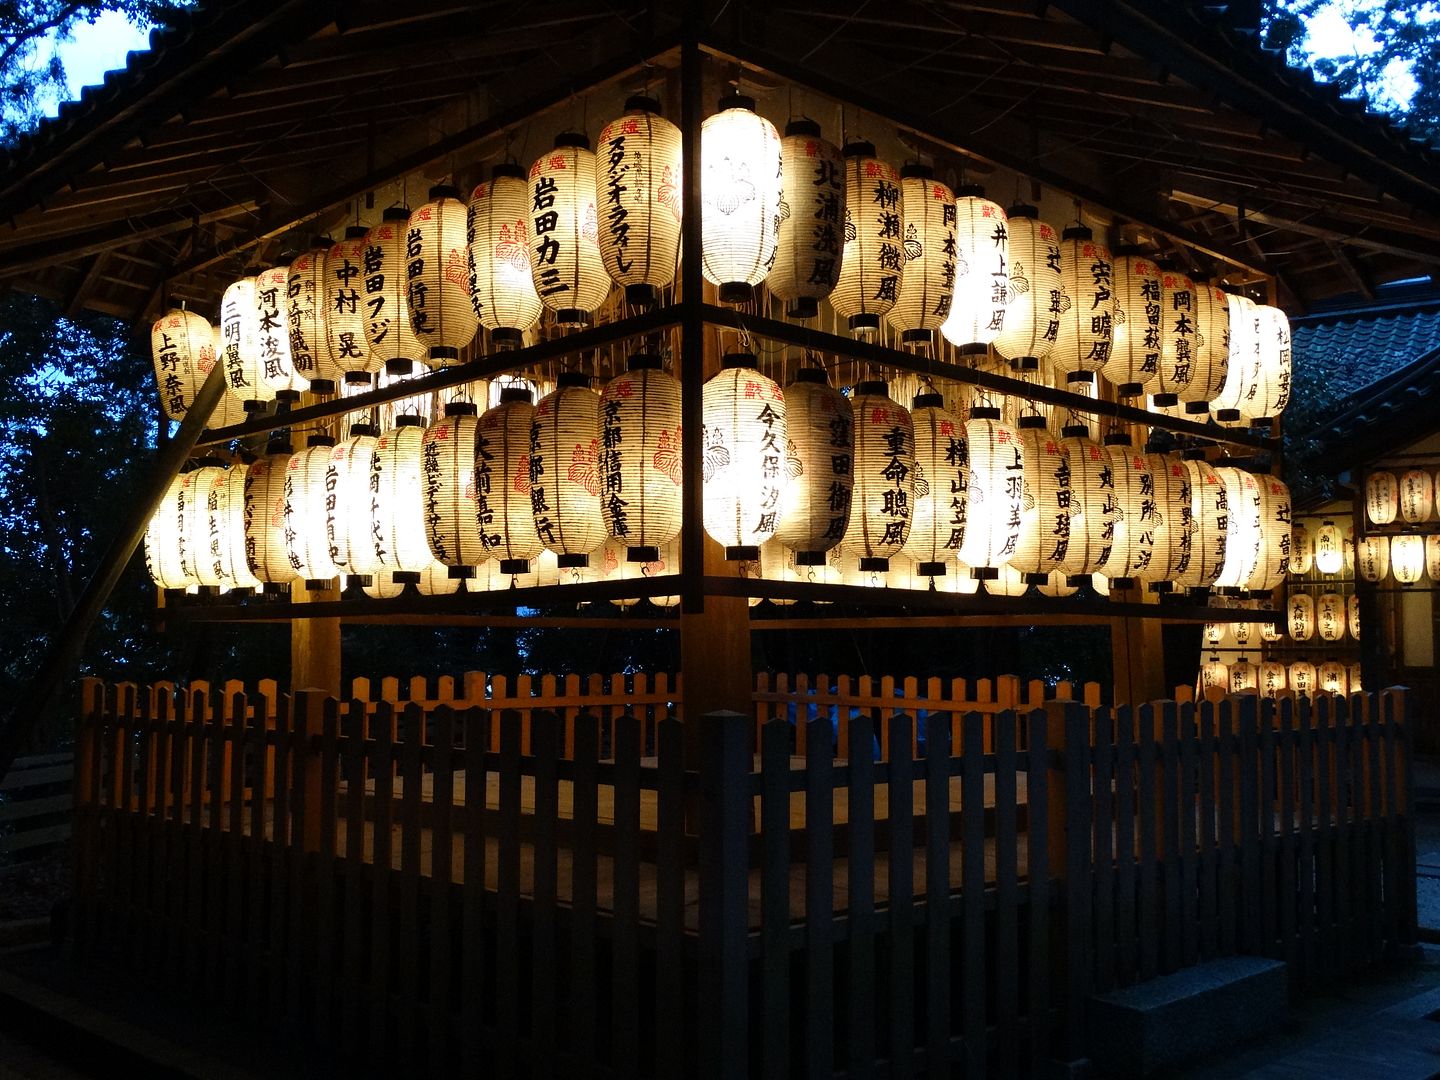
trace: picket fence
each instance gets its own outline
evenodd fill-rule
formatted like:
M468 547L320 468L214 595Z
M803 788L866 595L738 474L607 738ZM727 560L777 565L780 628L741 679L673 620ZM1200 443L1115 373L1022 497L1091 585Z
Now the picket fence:
M1280 957L1301 977L1357 972L1416 940L1409 723L1402 692L1269 702L1252 695L1111 709L1061 697L981 711L962 695L906 693L907 711L875 716L867 695L819 702L810 687L757 690L757 715L702 715L698 763L690 768L669 685L630 711L603 679L588 703L531 693L527 713L487 679L491 705L381 695L348 699L88 683L76 761L76 953L126 967L273 1030L331 1047L357 1072L457 1070L495 1076L1036 1076L1085 1054L1084 1005L1090 995L1234 952ZM796 716L789 701L759 698L795 692L810 710Z

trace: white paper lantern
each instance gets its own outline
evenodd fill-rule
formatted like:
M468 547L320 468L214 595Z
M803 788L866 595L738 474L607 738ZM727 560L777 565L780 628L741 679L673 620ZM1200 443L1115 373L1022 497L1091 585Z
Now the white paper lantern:
M1189 390L1197 371L1196 362L1198 332L1197 319L1197 285L1186 275L1174 269L1162 269L1161 274L1161 346L1158 374L1153 386L1154 405L1166 408L1175 406Z
M172 308L153 323L151 333L152 357L160 399L166 414L172 420L182 420L191 406L205 378L216 362L215 340L211 324L203 317L193 312Z
M556 137L554 148L533 162L529 174L531 200L528 213L531 272L536 294L561 325L585 326L607 299L611 284L598 243L598 213L596 201L596 158L585 135L564 132Z
M407 584L413 583L411 573L381 569L366 579L367 583L363 585L363 590L366 595L375 599L391 599L402 595L405 591Z
M407 416L399 418L394 429L383 433L377 438L371 464L370 480L372 541L375 558L380 568L392 571L398 581L414 583L433 560L428 541L425 518L423 454L424 425L420 417Z
M328 249L323 260L323 316L321 322L322 347L327 359L320 364L322 369L338 370L347 384L356 385L369 382L369 373L379 367L379 361L373 360L369 351L367 310L363 294L365 287L365 238L368 231L358 225L346 228L345 238Z
M287 553L285 531L286 477L291 454L287 444L273 442L267 453L248 466L244 484L244 529L247 559L251 573L268 587L285 585L299 577Z
M915 397L911 414L914 432L916 466L912 523L903 551L916 563L916 573L923 577L942 577L954 574L956 555L961 546L966 527L967 494L969 479L968 458L963 424L945 408L942 394L925 393Z
M1274 698L1287 689L1287 673L1284 665L1274 661L1266 661L1259 666L1259 681L1258 688L1261 694L1267 697Z
M840 275L829 301L837 314L847 319L849 328L860 336L872 336L878 332L882 317L890 311L898 298L901 275L905 268L904 220L899 173L893 166L875 156L875 147L869 142L848 143L843 150L845 174L846 206L844 218L844 244Z
M1230 693L1241 693L1258 689L1259 675L1259 670L1255 664L1242 657L1230 665Z
M839 147L821 137L821 127L812 120L790 121L781 142L783 188L773 265L764 281L772 295L786 302L787 317L805 320L818 315L818 301L829 296L839 278L844 238L844 165Z
M1201 457L1187 457L1183 462L1189 478L1192 497L1192 520L1193 528L1190 564L1180 576L1179 584L1187 588L1198 589L1214 587L1224 570L1229 540L1229 495L1224 480L1216 469Z
M1282 642L1285 637L1283 626L1269 622L1258 623L1261 640L1266 643L1273 644Z
M208 489L214 475L222 471L219 466L199 466L182 473L176 508L180 524L180 555L182 571L197 586L213 590L226 584L222 567L217 567L210 557L207 533L206 506Z
M624 114L603 128L598 141L596 198L598 207L599 245L604 265L613 280L625 287L627 302L645 307L657 303L660 290L673 282L678 264L682 210L682 136L678 127L661 117L658 101L638 95L627 100Z
M184 511L186 500L182 492L185 486L185 473L174 477L148 523L143 542L144 557L150 577L157 587L168 590L183 590L198 584L194 571L193 559L188 559L186 554L185 521Z
M1100 574L1108 570L1114 548L1115 530L1119 508L1116 496L1115 479L1109 457L1102 446L1088 437L1088 429L1083 425L1071 425L1062 429L1062 444L1071 472L1072 503L1069 541L1063 568L1076 579Z
M1236 294L1227 294L1229 322L1229 354L1225 381L1211 402L1211 412L1222 423L1238 423L1244 416L1253 415L1254 403L1260 392L1261 379L1260 346L1257 330L1256 305L1249 297Z
M1347 527L1345 531L1345 537L1342 546L1344 565L1347 572L1353 572L1355 567L1355 549L1353 528Z
M1346 614L1344 600L1338 593L1322 593L1316 601L1316 627L1320 641L1335 642L1343 639L1346 629Z
M1071 470L1066 447L1060 438L1046 428L1044 416L1029 415L1019 418L1019 433L1024 453L1024 493L1020 539L1009 564L1027 575L1031 584L1046 585L1054 571L1060 570L1066 563L1071 531L1071 512L1074 501Z
M1314 598L1306 593L1295 593L1288 598L1286 604L1287 631L1291 639L1296 642L1305 642L1310 640L1315 633L1316 609Z
M452 571L455 578L473 577L477 566L488 558L489 553L481 537L475 469L479 420L473 402L451 402L446 406L444 417L424 430L421 449L425 528L429 547L435 561Z
M296 575L313 588L323 588L341 572L331 555L327 526L327 502L332 495L327 489L327 474L335 440L323 435L311 435L306 448L293 454L287 463L284 484L284 532L287 556Z
M246 556L244 504L246 469L243 465L213 470L205 493L205 550L214 572L224 586L234 589L256 589L262 584L251 572Z
M1215 469L1225 484L1228 505L1226 553L1223 568L1215 583L1216 588L1233 590L1245 587L1260 560L1263 545L1261 488L1256 475L1235 467L1223 466Z
M1202 644L1204 648L1214 649L1219 647L1226 636L1228 625L1222 622L1208 622L1204 624L1202 635Z
M1260 336L1260 386L1257 396L1258 406L1253 414L1259 419L1268 419L1280 416L1288 404L1291 392L1292 376L1292 358L1291 333L1288 317L1278 308L1263 304L1258 309L1257 329Z
M1164 317L1161 272L1153 260L1132 250L1116 251L1114 266L1116 306L1110 359L1102 370L1105 377L1115 385L1118 396L1125 398L1139 397L1151 391L1158 383L1165 321Z
M957 190L955 285L948 316L941 327L942 336L963 353L983 353L1004 329L1009 289L1009 256L1008 223L1004 210L997 204L983 197L983 189L977 186L964 186Z
M1242 650L1250 646L1252 639L1256 633L1255 624L1247 621L1237 621L1229 624L1230 632L1235 645Z
M544 550L536 526L531 491L530 449L535 410L530 390L510 386L501 392L500 403L485 412L479 419L475 458L475 487L481 541L490 556L501 560L498 569L501 574L525 574L531 571L530 562Z
M1427 577L1434 583L1440 583L1440 535L1431 535L1425 536L1424 545Z
M660 548L678 536L682 520L681 391L678 381L663 371L658 357L642 354L630 357L628 371L609 380L601 395L599 456L603 515L607 534L627 544L631 562L655 562Z
M719 298L724 303L743 304L753 299L753 287L764 281L775 260L782 191L781 139L772 123L754 112L754 100L737 94L721 99L718 112L703 121L701 135L702 268L705 279L719 286Z
M1421 579L1425 571L1425 552L1423 539L1417 535L1398 535L1390 538L1390 569L1397 583L1403 586L1413 585Z
M338 442L331 452L325 482L334 497L326 502L326 532L332 560L346 573L360 577L372 575L381 568L373 540L371 476L377 439L374 427L358 424L351 427L349 437Z
M1330 521L1325 521L1316 531L1314 539L1314 569L1322 575L1333 575L1340 572L1344 563L1344 541L1340 528Z
M326 252L333 245L328 237L315 240L312 249L297 255L288 267L284 305L288 330L291 361L298 377L309 381L308 389L315 394L333 394L344 370L332 364L324 337L325 297L326 280L324 267Z
M630 550L625 541L612 539L606 541L592 561L597 580L606 581L653 579L677 574L679 570L678 541L671 541L654 550L654 559L639 561L630 558ZM662 609L679 605L679 595L668 594L649 598L650 603ZM639 603L638 597L613 598L610 603L623 608L632 607Z
M1078 390L1078 385L1094 384L1094 373L1105 367L1111 352L1115 305L1113 261L1109 249L1095 240L1090 228L1080 225L1064 229L1059 246L1062 299L1056 341L1050 355L1051 365L1057 377Z
M902 247L903 272L900 279L898 298L886 317L890 325L900 332L902 342L909 344L933 344L937 330L948 316L953 292L956 243L956 210L954 194L948 186L934 179L930 167L911 164L900 169L900 184L904 239Z
M1309 696L1315 694L1317 683L1315 666L1311 663L1303 660L1294 662L1289 666L1288 675L1289 685L1292 691L1297 695Z
M968 452L970 473L965 534L958 556L978 579L994 578L994 571L1007 564L1016 551L1020 539L1024 492L1024 447L1015 428L1001 420L997 409L977 407L971 409L970 418L965 425L965 439Z
M1053 598L1061 598L1074 595L1078 591L1077 586L1070 584L1068 576L1061 570L1055 570L1048 574L1045 581L1034 586L1041 595Z
M1154 532L1154 552L1150 567L1136 575L1141 579L1150 582L1153 591L1167 590L1178 584L1189 568L1194 549L1194 499L1190 472L1179 454L1149 453L1146 457L1152 479L1154 507L1151 526Z
M1379 470L1369 474L1366 481L1366 513L1369 520L1376 525L1387 525L1394 522L1399 512L1399 485L1394 472Z
M417 589L421 596L442 596L454 594L462 588L463 578L452 576L451 567L437 561L432 563L420 572Z
M1199 691L1202 697L1212 692L1220 694L1228 693L1230 688L1230 670L1228 666L1217 658L1212 658L1201 666L1198 678Z
M802 368L784 392L789 446L786 456L794 471L782 494L782 509L775 537L795 553L798 566L816 567L824 564L823 553L842 541L850 518L854 468L854 413L850 400L828 384L823 368Z
M1261 474L1257 478L1260 490L1261 534L1260 552L1255 566L1243 586L1253 592L1268 592L1280 584L1288 571L1291 547L1292 507L1289 488L1277 477Z
M841 546L857 556L856 573L885 573L889 559L901 553L913 523L916 462L913 424L908 410L891 399L884 381L859 382L852 400L855 427L854 474L850 520Z
M420 345L428 350L428 363L434 367L458 362L461 350L471 345L478 328L478 317L471 303L467 233L467 207L453 186L441 185L430 188L427 202L410 214L405 235L406 273L406 305L412 328Z
M1308 574L1314 565L1313 541L1309 531L1303 524L1295 524L1291 531L1291 539L1289 573L1296 575Z
M1357 572L1366 581L1377 582L1385 578L1389 571L1390 561L1390 547L1388 539L1383 536L1369 536L1361 539L1355 543L1355 556Z
M1027 205L1016 205L1007 210L1009 259L1008 299L1003 329L994 342L995 351L1020 370L1036 370L1039 362L1050 356L1057 342L1061 320L1067 300L1061 286L1059 235L1053 226L1038 219L1037 208Z
M1361 622L1359 596L1353 593L1347 597L1346 607L1347 615L1347 628L1352 638L1358 641L1361 636Z
M1208 411L1211 403L1223 390L1228 375L1230 345L1229 306L1226 292L1209 282L1196 280L1194 295L1195 316L1194 371L1189 384L1178 392L1179 400L1185 404L1184 413L1200 416Z
M1031 585L1026 575L1011 565L999 567L997 576L984 580L986 594L1014 598L1022 597L1029 592Z
M428 360L428 347L422 345L414 333L406 299L408 260L406 235L410 212L407 207L389 207L382 212L382 220L367 232L362 253L361 301L370 358L367 366L372 371L382 367L390 375L408 375L420 360Z
M1317 671L1317 681L1318 689L1322 692L1343 695L1348 693L1348 670L1346 666L1336 661L1326 661L1320 665Z
M1433 507L1433 483L1431 475L1427 470L1413 469L1405 472L1399 477L1398 506L1400 519L1408 524L1419 524L1428 521Z
M491 181L479 183L473 190L467 212L471 306L497 346L508 348L520 347L524 333L538 322L543 308L531 275L529 238L531 223L530 186L522 169L510 163L494 166Z
M265 379L258 346L259 318L255 298L255 276L245 276L231 283L223 293L221 307L221 323L222 361L225 367L229 391L242 400L246 412L262 410L267 402L274 400L275 392Z
M530 464L531 499L536 531L543 546L557 554L557 570L587 567L590 553L597 551L607 538L602 506L601 476L599 471L601 398L589 386L589 378L579 373L561 373L556 389L539 401L531 431Z
M1106 437L1105 448L1113 472L1118 513L1115 525L1113 550L1108 565L1109 576L1117 583L1150 577L1155 552L1156 528L1160 515L1154 492L1154 481L1147 456L1134 447L1128 435L1116 434Z
M780 386L757 370L755 357L748 353L732 353L724 357L721 370L703 386L704 501L703 519L706 532L724 548L728 561L759 559L759 546L775 534L789 468L786 457L788 447L784 395Z
M262 270L255 276L256 332L256 348L261 380L273 390L278 401L297 401L301 392L309 388L309 374L299 372L294 366L291 353L288 308L289 267L281 265Z

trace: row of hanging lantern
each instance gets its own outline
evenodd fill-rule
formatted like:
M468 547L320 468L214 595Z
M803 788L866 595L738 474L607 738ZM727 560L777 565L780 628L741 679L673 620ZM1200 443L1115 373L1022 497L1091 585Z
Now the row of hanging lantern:
M1196 687L1202 696L1208 692L1226 694L1253 691L1265 696L1274 698L1287 691L1299 696L1311 696L1317 693L1346 695L1360 692L1362 688L1359 663L1346 664L1337 660L1327 660L1318 665L1306 660L1298 660L1287 665L1275 660L1256 662L1243 656L1228 664L1215 655L1201 666Z
M908 345L934 344L936 331L962 353L993 352L1015 370L1085 390L1103 375L1123 398L1230 423L1279 416L1290 395L1289 327L1282 312L1191 278L1133 249L1110 251L1081 225L1060 232L1024 204L1005 211L974 186L953 190L921 165L895 169L863 141L836 148L813 121L794 121L782 137L747 97L731 96L701 125L701 268L726 302L745 303L763 283L795 319L812 318L823 299L859 336L873 336L886 324ZM504 163L463 202L456 189L437 185L420 208L389 207L371 228L351 227L339 242L321 240L287 264L249 272L225 289L217 332L193 313L169 311L153 327L157 376L171 417L183 414L209 367L222 362L233 399L252 409L308 391L333 394L343 384L370 386L376 371L397 375L456 362L483 325L496 347L516 347L547 308L560 326L587 325L618 284L631 304L651 304L676 278L681 220L681 133L649 98L637 97L600 134L597 155L584 134L565 133L526 170Z
M1427 469L1414 468L1401 472L1379 470L1371 472L1366 476L1365 491L1366 517L1371 524L1386 526L1399 522L1406 524L1423 524L1430 521L1435 508L1435 489L1436 475Z
M1302 576L1313 571L1323 576L1335 576L1351 569L1364 580L1375 583L1390 579L1400 586L1412 586L1427 578L1432 584L1440 584L1440 535L1398 534L1375 534L1353 540L1348 529L1343 532L1334 522L1326 521L1312 531L1304 525L1297 524L1292 532L1290 571L1292 575Z
M1358 641L1361 635L1359 597L1353 593L1346 595L1333 592L1312 593L1295 591L1285 599L1285 634L1291 642L1303 644L1313 641L1330 643L1344 640L1347 634L1352 639Z

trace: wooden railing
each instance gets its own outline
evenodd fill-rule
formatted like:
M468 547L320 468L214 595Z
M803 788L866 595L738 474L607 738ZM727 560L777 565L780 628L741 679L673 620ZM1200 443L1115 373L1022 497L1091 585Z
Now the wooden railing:
M1356 972L1416 937L1408 729L1401 692L1276 704L1252 696L1112 710L1052 697L1042 707L962 712L922 705L944 695L904 695L914 712L884 714L864 696L817 704L815 715L754 721L738 713L702 716L699 769L685 768L681 720L543 707L522 711L408 701L202 694L89 683L77 757L77 955L106 956L229 1010L341 1050L367 1069L516 1075L597 1071L616 1076L892 1074L1041 1075L1052 1060L1083 1057L1085 1000L1092 994L1221 955L1250 952L1288 960L1299 975Z
M9 772L0 779L0 857L65 842L71 835L72 785L74 774L74 762L72 753L56 753L17 758Z

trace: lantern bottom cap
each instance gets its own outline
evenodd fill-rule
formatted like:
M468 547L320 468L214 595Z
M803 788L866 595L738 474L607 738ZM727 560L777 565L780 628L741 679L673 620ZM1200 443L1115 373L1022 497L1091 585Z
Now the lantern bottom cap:
M998 580L1000 576L1000 572L998 568L994 567L971 567L971 578L978 581Z
M262 585L262 593L265 595L288 595L289 591L289 582L267 582Z
M988 345L984 343L974 342L959 344L956 347L956 352L960 355L967 356L988 354Z
M880 318L878 314L863 312L848 317L847 323L850 331L860 333L873 333L878 332L880 325Z
M862 572L876 572L881 573L888 572L890 565L890 559L879 557L861 557L858 561L858 569Z
M491 341L495 346L509 349L522 347L523 341L523 331L517 328L509 327L497 327L490 330Z
M369 386L373 383L373 378L371 373L367 371L348 371L344 373L344 381L347 386Z
M398 570L391 573L391 579L395 584L410 585L418 585L421 579L421 575L419 572Z
M1071 371L1066 374L1066 381L1073 384L1075 383L1094 384L1095 380L1095 372L1087 370Z
M336 578L321 578L317 579L305 579L305 589L310 592L316 592L325 591L334 588L336 582Z
M199 585L197 588L197 595L203 597L213 597L221 595L219 586L213 585Z
M384 368L386 374L392 377L407 376L413 372L415 365L413 360L406 358L397 358L385 361Z
M589 566L589 554L580 554L568 553L557 555L557 568L562 569L583 569Z
M1172 592L1175 587L1173 583L1168 581L1157 581L1149 583L1149 591L1158 594L1168 594Z
M946 576L948 571L946 563L938 561L924 561L916 563L916 572L918 576L935 578Z
M1131 382L1118 384L1116 388L1117 395L1121 397L1138 397L1144 394L1144 384Z
M1111 588L1120 589L1131 589L1135 587L1137 583L1135 578L1126 576L1120 577L1110 577L1110 582Z
M1206 401L1191 401L1185 403L1184 412L1190 415L1200 415L1209 411L1209 403Z
M1031 372L1038 371L1039 367L1039 358L1034 356L1022 356L1011 358L1009 362L1012 370L1024 372Z
M346 589L372 587L374 583L373 576L368 574L346 574Z
M919 329L907 329L902 331L901 340L903 344L911 344L930 345L934 343L934 329L921 328Z
M579 327L585 327L590 326L592 317L590 312L576 308L561 308L555 310L555 321L561 325Z
M530 567L530 559L499 559L499 569L502 574L511 575L528 574Z
M724 552L726 561L753 561L759 559L759 547L754 545L725 546Z
M333 379L312 379L309 385L310 393L320 395L333 395L336 391L336 385Z
M1238 409L1220 409L1215 411L1214 415L1216 420L1220 422L1234 422L1240 420L1240 413Z
M242 405L243 411L248 414L252 414L264 412L268 405L267 401L256 399L245 399Z
M807 297L800 297L790 302L786 310L786 317L803 320L818 317L818 302L815 298Z
M1087 574L1066 574L1066 585L1077 588L1091 583L1091 575Z
M1023 574L1023 580L1028 585L1041 585L1048 584L1049 579L1049 575L1045 573L1033 572L1028 572Z
M1173 393L1162 393L1153 395L1153 403L1158 407L1173 407L1177 405L1179 400L1177 394Z
M754 287L748 283L742 282L728 282L719 285L718 292L719 300L723 303L736 305L749 303L754 300L755 294Z
M447 575L449 580L464 580L473 579L476 575L476 567L469 565L455 565L447 567Z
M659 289L654 285L646 283L626 284L624 288L626 303L632 306L647 308L655 306L659 300Z
M797 551L795 553L795 565L808 567L823 566L827 564L826 552L821 550L811 551Z
M659 560L660 555L658 546L652 545L639 545L628 547L627 552L627 561L634 563L654 562Z

